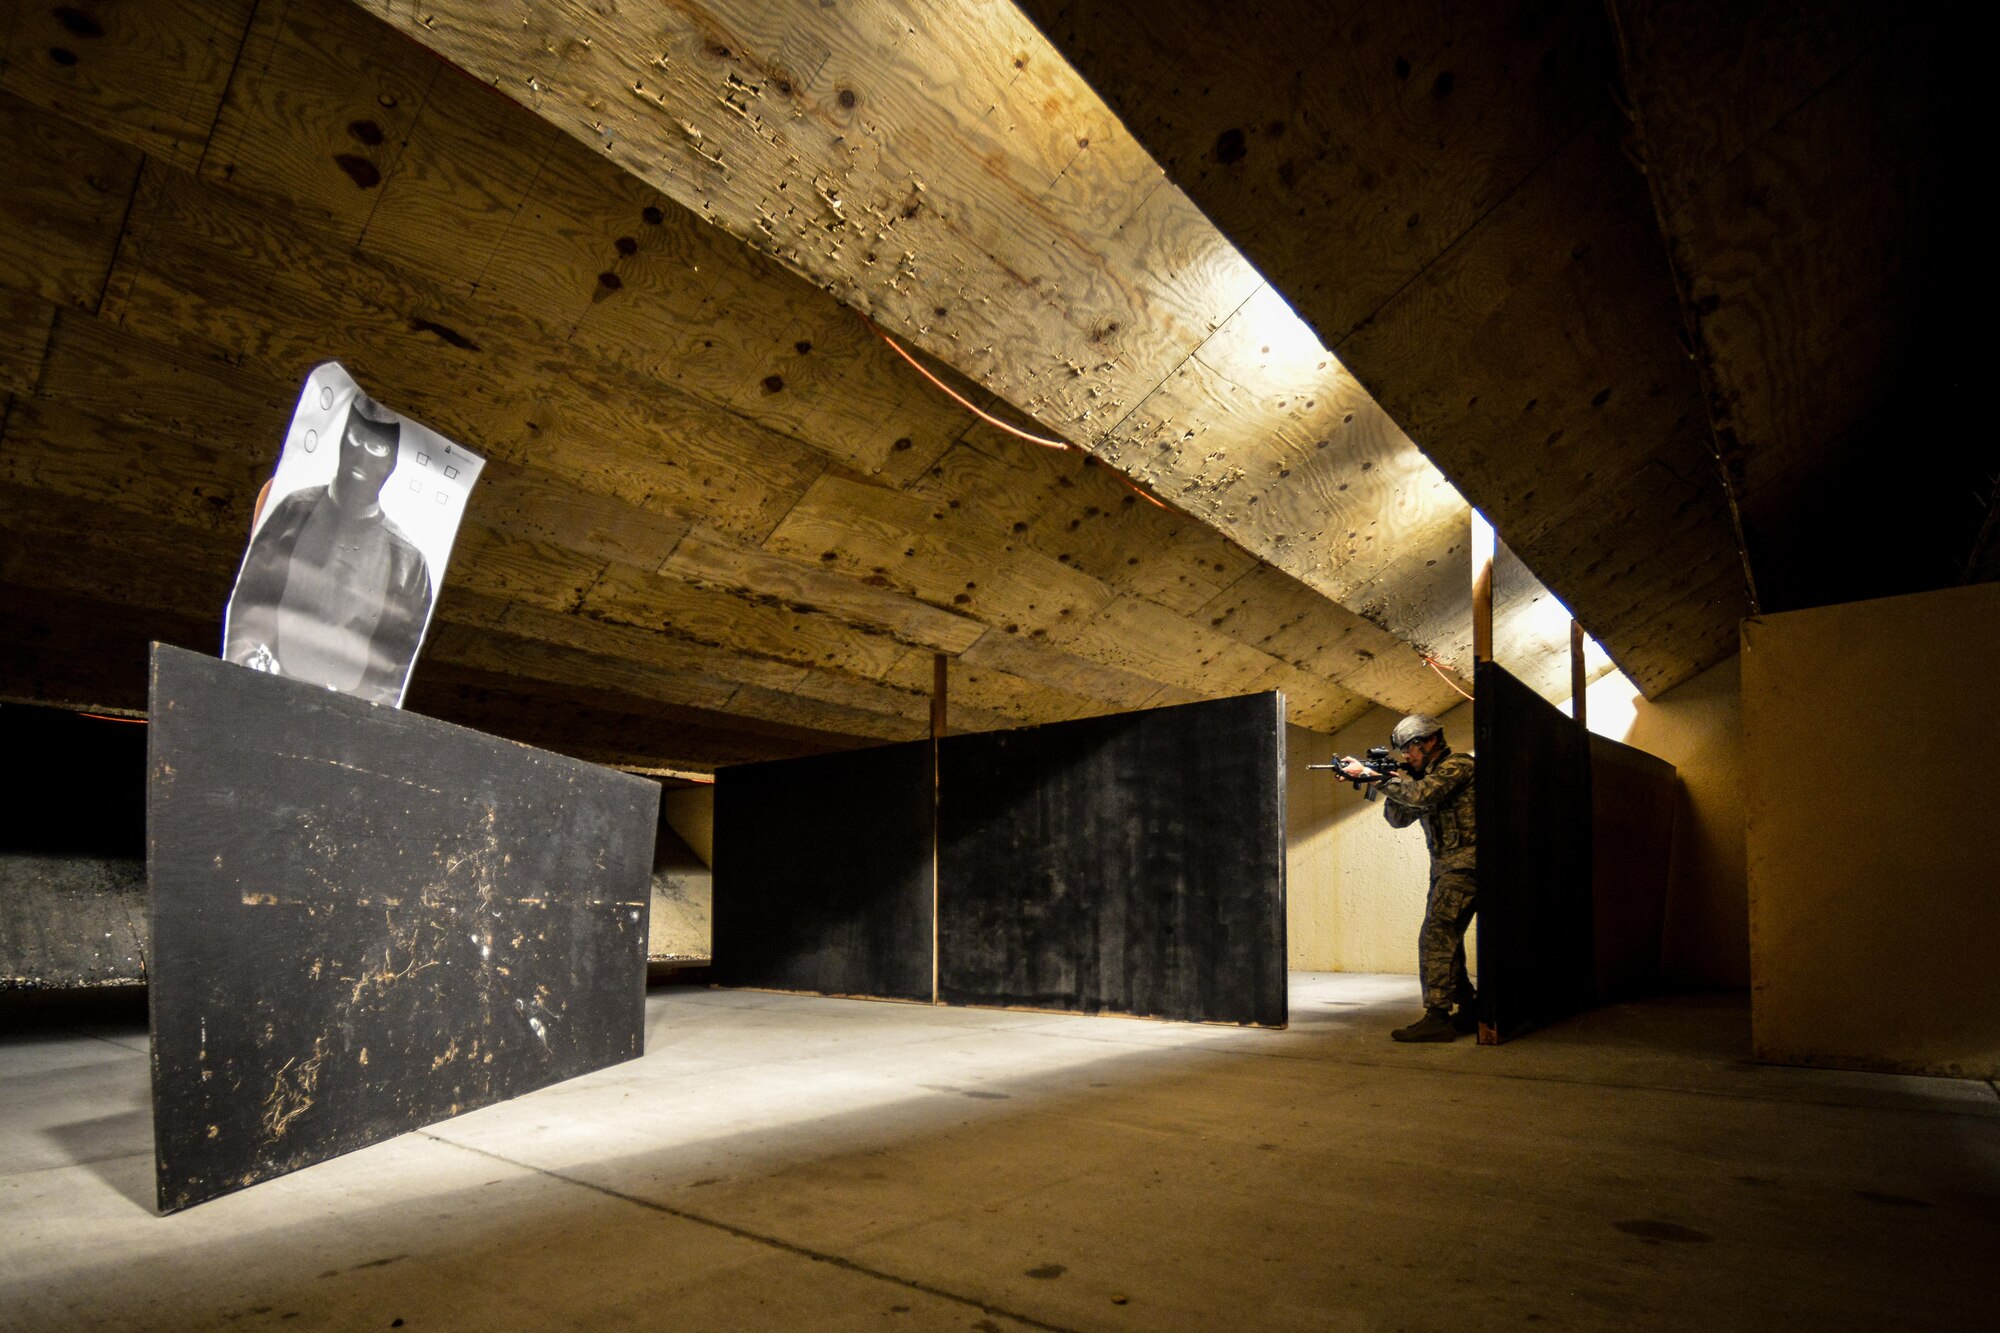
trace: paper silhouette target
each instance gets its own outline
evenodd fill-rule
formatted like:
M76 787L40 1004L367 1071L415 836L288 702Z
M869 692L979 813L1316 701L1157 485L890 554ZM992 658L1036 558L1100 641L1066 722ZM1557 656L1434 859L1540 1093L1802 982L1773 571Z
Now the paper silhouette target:
M464 506L485 460L369 397L338 363L318 365L305 381L268 497L257 517L225 618L223 656L230 662L398 707L424 636Z

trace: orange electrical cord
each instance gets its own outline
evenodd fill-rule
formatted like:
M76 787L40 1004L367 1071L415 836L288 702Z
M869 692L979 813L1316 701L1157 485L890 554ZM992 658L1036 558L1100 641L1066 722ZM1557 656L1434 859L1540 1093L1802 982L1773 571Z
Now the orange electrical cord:
M1044 448L1084 451L1066 441L1037 435L1023 430L978 407L930 371L889 334L863 314L864 323L893 351L933 385L966 410L988 424L1010 435ZM1469 702L1474 697L1456 684L1432 656L1419 653L1420 657L1452 688ZM1142 499L1163 509L1172 508L1115 471L1124 484Z
M958 393L924 366L892 337L864 315L863 319L877 336L928 381L962 407L983 421L1008 434L1041 447L1062 450L1080 449L1066 441L1037 435L1023 430L982 409ZM1147 502L1163 509L1171 509L1165 503L1114 471L1124 485Z
M1036 435L1018 428L994 415L983 410L961 395L925 367L894 339L871 321L870 328L899 356L915 369L926 379L962 407L987 423L1011 435L1042 447L1065 450L1071 446L1065 441Z
M149 720L144 718L129 718L84 712L80 716L104 721L143 725L147 725Z
M1463 689L1454 681L1448 675L1435 658L1428 654L1419 653L1420 658L1452 688L1469 702L1474 702L1474 696Z

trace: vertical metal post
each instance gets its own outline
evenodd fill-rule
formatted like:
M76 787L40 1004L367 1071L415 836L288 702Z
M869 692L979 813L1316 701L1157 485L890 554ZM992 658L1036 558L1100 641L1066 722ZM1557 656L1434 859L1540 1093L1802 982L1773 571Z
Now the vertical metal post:
M1475 661L1493 661L1493 579L1496 539L1493 527L1476 508L1471 513L1472 606L1473 626L1473 645Z

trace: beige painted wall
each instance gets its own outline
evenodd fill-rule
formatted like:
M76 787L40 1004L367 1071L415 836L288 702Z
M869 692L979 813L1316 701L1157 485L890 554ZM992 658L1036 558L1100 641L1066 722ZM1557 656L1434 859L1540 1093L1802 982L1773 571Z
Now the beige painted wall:
M2000 986L1993 981L1993 955L2000 942L2000 878L1991 843L2000 793L1993 757L2000 732L1993 663L2000 658L2000 585L1987 585L1753 618L1744 625L1742 664L1753 1035L1757 1057L1781 1062L1985 1078L2000 1077Z
M1358 753L1384 743L1400 715L1378 708L1332 738L1295 726L1288 732L1288 856L1287 913L1289 964L1294 969L1414 974L1417 969L1417 936L1428 886L1428 861L1421 829L1392 830L1383 819L1381 800L1369 802L1327 773L1306 771L1308 763L1327 763L1332 753ZM1440 717L1455 749L1472 747L1473 709L1463 705Z
M1593 732L1630 745L1675 765L1683 789L1670 870L1662 956L1662 979L1680 985L1741 988L1749 985L1748 915L1743 816L1741 697L1738 658L1733 657L1651 701L1643 700L1623 676L1613 672L1586 690L1586 717Z
M1586 692L1590 729L1674 763L1685 788L1670 872L1662 970L1666 981L1685 985L1739 987L1749 985L1748 917L1742 816L1740 687L1735 657L1655 700L1646 701L1616 672L1597 681ZM1347 787L1304 765L1384 743L1398 715L1379 708L1334 738L1294 727L1288 738L1288 925L1291 967L1306 969L1413 974L1428 871L1421 835L1414 829L1398 833L1381 820L1379 803L1365 803ZM1454 747L1471 747L1475 708L1463 704L1442 717Z
M667 790L663 793L662 808L664 820L689 846L706 866L713 865L714 786L705 784Z

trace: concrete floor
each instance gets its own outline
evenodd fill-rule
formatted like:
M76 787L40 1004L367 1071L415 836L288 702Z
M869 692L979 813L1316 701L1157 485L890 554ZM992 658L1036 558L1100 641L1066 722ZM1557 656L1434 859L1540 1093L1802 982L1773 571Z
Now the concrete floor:
M645 1058L392 1141L163 1219L153 1213L146 1032L129 1023L0 1037L0 1325L8 1329L115 1328L1236 1329L1691 1328L1992 1328L2000 1247L2000 1094L1989 1084L1768 1068L1747 1061L1747 1008L1734 996L1617 1005L1503 1048L1395 1046L1385 1032L1415 1010L1410 978L1297 973L1287 1033L671 988L650 995Z

